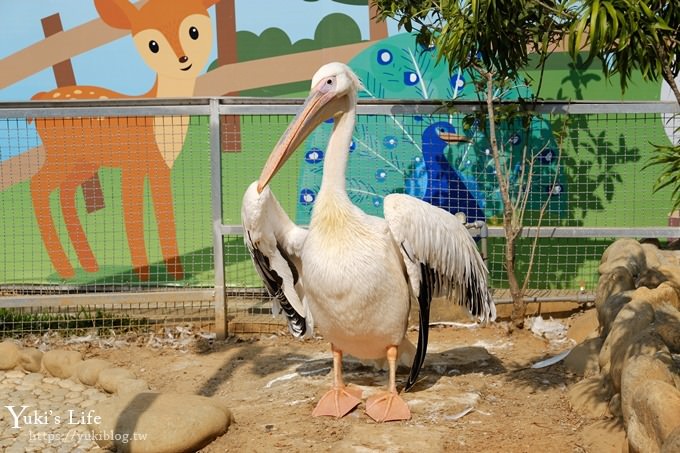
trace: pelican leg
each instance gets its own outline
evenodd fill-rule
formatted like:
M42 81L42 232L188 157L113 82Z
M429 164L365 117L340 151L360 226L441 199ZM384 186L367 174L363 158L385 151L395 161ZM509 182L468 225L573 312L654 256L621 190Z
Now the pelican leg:
M373 419L378 422L402 420L409 420L411 417L410 409L406 403L399 395L396 388L397 346L390 346L387 350L387 358L389 366L389 382L387 392L380 393L369 398L366 403L366 413Z
M331 345L333 356L333 365L334 379L333 388L322 396L312 413L314 417L323 416L333 416L337 418L343 417L357 406L361 401L361 390L354 388L349 388L345 386L342 375L342 352Z

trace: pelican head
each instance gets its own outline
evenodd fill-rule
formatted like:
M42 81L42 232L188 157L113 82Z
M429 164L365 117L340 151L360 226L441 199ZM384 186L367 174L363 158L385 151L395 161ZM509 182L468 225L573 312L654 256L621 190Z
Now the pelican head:
M315 74L312 79L311 90L304 104L301 112L297 114L273 150L265 165L259 178L257 191L261 193L264 188L292 154L318 125L331 118L335 118L349 111L356 103L357 93L361 86L359 79L348 66L342 63L334 62L322 66Z

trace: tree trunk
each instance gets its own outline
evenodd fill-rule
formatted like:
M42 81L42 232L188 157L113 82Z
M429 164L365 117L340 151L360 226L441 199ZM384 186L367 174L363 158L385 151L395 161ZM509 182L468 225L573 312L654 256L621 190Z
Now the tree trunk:
M677 85L671 69L668 63L662 64L662 76L666 82L667 82L675 96L679 105L680 103L680 90ZM662 61L663 62L669 62L668 55L664 47L660 45L657 49Z
M524 320L526 313L526 302L524 298L524 292L520 286L515 273L515 258L516 238L511 236L506 241L506 254L505 261L510 292L513 303L513 306L511 314L511 331L515 329L522 329L524 326Z
M500 160L500 155L496 138L495 117L493 97L493 74L489 72L482 72L487 81L486 103L489 120L489 136L497 179L503 203L503 225L505 233L505 265L509 288L513 302L513 308L511 316L511 328L523 328L526 305L522 288L518 282L515 270L515 253L516 241L523 226L515 224L515 208L510 197L509 176L505 172Z

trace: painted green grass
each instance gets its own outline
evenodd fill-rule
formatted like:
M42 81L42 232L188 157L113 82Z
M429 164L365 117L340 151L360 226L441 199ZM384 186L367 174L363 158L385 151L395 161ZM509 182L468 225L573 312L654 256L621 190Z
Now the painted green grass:
M0 204L2 211L0 218L0 256L4 262L0 268L0 284L25 284L110 285L131 283L141 285L132 269L123 220L121 201L120 171L116 169L101 169L99 173L107 207L92 214L86 213L82 192L77 194L77 208L91 247L99 263L99 272L87 273L80 268L61 216L58 191L52 194L51 201L52 214L62 243L76 270L76 277L65 282L53 269L40 236L31 201L28 179L0 193ZM186 275L184 280L177 282L168 278L162 261L155 219L147 183L144 212L147 252L152 265L150 281L143 285L154 287L161 285L198 286L211 285L214 280L211 198L211 176L208 118L193 117L184 148L172 169L172 179L178 242ZM280 120L278 129L272 129L278 121L263 122L253 118L243 120L242 134L243 152L223 154L224 223L240 223L240 199L247 184L258 176L259 169L289 119ZM294 166L288 166L279 180L285 180L292 170L291 179L297 181ZM285 184L278 188L285 198L290 199L285 192ZM231 260L240 255L227 255Z

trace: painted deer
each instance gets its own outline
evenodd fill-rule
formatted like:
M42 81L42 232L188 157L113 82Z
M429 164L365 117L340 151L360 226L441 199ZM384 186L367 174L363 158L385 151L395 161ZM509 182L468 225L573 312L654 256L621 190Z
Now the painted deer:
M36 119L36 127L46 151L45 164L31 179L30 188L36 217L42 238L52 263L62 278L72 278L75 273L59 239L50 209L50 193L60 188L60 203L67 231L82 268L89 272L98 272L98 266L77 213L75 198L77 188L104 166L121 169L121 185L124 222L132 264L141 280L149 280L149 265L144 236L144 186L148 177L162 253L168 272L176 279L183 279L183 272L176 237L170 170L183 145L188 125L187 118L169 117L94 117L90 118ZM196 79L208 61L212 44L212 25L207 9L220 0L148 0L139 9L127 0L93 0L102 20L111 27L129 30L138 51L146 62L158 75L150 91L140 96L129 96L96 86L70 86L36 94L32 100L105 99L140 97L184 97L193 95Z

